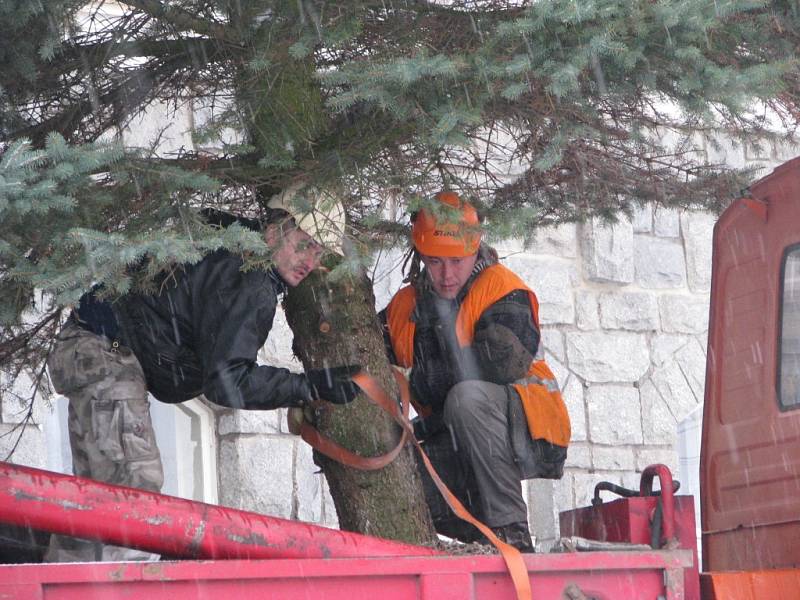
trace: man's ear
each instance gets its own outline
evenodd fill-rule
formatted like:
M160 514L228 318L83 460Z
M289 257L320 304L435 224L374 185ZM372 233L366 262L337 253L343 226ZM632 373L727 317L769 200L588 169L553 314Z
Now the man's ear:
M266 226L264 230L264 238L267 245L271 248L275 249L279 244L281 240L281 230L278 225L273 223Z

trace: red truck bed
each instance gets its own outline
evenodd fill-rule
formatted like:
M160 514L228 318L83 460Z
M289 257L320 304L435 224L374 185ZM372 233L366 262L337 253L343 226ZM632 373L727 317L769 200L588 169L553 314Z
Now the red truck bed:
M120 599L175 600L179 598L212 598L216 600L257 598L261 600L412 600L495 600L515 598L515 591L502 557L494 555L454 557L422 557L189 561L138 563L83 563L0 566L0 597L4 600L113 600ZM683 570L692 565L692 552L687 550L639 552L597 552L538 555L525 555L534 600L595 599L599 600L638 599L683 599Z
M42 599L106 600L138 598L173 600L180 598L248 598L357 600L362 599L511 599L518 596L506 563L500 555L446 556L432 549L279 519L0 462L0 521L16 526L121 544L188 560L151 562L0 565L0 600ZM692 550L584 552L522 556L536 600L641 599L684 600L684 572L693 566Z

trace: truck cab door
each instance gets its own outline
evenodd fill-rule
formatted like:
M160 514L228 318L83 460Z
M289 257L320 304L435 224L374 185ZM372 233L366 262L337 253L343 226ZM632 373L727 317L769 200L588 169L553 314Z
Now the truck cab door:
M715 227L708 350L701 458L701 495L704 571L767 569L800 565L800 159L793 159L750 187L752 197L736 201L723 213Z

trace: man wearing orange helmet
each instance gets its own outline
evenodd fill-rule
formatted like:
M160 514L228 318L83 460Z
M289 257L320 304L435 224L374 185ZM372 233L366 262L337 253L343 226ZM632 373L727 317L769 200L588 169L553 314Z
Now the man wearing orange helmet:
M414 431L442 479L473 515L487 524L502 539L523 551L533 551L520 480L536 477L561 478L570 434L569 417L553 374L542 359L536 296L519 277L498 262L496 251L481 241L481 229L476 209L453 192L438 193L435 202L412 217L412 257L407 286L398 291L381 314L391 361L410 370L410 384L419 416L414 421ZM469 543L482 538L475 527L457 518L441 498L427 473L421 470L426 497L438 532Z

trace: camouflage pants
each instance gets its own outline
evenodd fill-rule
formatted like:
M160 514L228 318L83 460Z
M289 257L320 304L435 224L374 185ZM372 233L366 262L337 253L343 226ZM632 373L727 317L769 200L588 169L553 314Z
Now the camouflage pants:
M74 474L113 484L159 492L163 483L163 471L150 416L148 394L143 371L135 355L125 347L113 347L108 339L85 330L70 322L61 331L48 361L48 368L55 390L69 399L68 424ZM48 562L111 560L145 560L153 558L149 553L54 535L46 558Z

